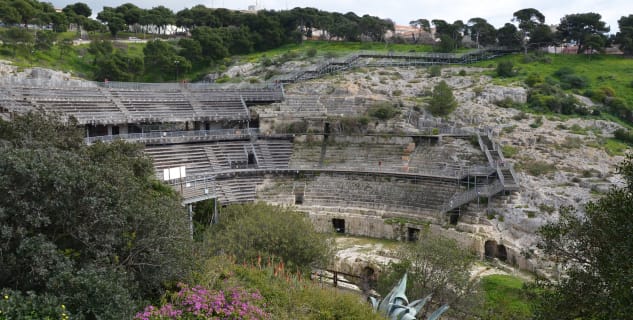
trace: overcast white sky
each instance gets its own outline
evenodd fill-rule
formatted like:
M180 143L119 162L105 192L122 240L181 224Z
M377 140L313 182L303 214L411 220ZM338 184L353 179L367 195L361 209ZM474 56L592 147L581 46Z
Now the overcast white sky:
M245 9L250 5L257 4L259 8L279 10L290 9L297 7L312 7L323 10L345 13L351 11L360 16L367 14L384 18L390 18L398 24L407 24L412 20L423 18L430 20L435 19L440 19L452 22L459 19L465 22L471 18L480 17L485 19L498 28L511 21L513 12L526 8L535 8L544 14L547 24L557 24L565 14L595 12L602 15L603 19L611 28L612 33L618 30L617 21L622 16L633 14L633 0L578 0L574 1L548 0L390 0L239 0L195 0L191 1L175 0L51 0L56 7L62 8L68 4L79 2L87 3L95 14L102 10L103 6L111 6L115 7L127 2L131 2L142 8L149 9L159 5L163 5L177 12L186 7L190 8L198 4L202 4L208 7L222 7L232 9Z

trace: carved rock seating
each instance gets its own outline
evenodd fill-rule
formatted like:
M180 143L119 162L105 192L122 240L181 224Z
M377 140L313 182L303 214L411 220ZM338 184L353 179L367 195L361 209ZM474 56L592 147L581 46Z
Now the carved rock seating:
M65 116L73 115L81 124L88 123L120 123L125 122L125 114L112 101L106 97L96 87L81 87L73 88L69 87L55 88L16 87L11 89L11 94L13 98L12 104L19 104L23 107L29 105L36 108L40 107L49 112L57 112Z
M357 175L321 174L315 180L307 182L304 198L304 205L328 207L355 207L376 210L413 212L418 213L433 213L440 209L445 200L449 198L460 189L454 182L432 179L425 179L399 178Z

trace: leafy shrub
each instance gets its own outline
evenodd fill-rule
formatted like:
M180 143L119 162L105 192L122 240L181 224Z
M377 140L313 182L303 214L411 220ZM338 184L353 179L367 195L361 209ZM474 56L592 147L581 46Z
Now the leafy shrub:
M543 82L544 81L542 76L538 73L535 72L531 73L526 77L525 82L529 87L533 87Z
M575 70L570 67L566 66L565 67L561 67L561 68L554 72L554 76L555 76L558 78L560 78L564 76L574 74L575 72Z
M530 127L535 128L539 128L543 123L543 118L544 117L540 116L536 118L535 119L530 125Z
M595 101L604 103L608 100L613 97L615 97L616 94L614 89L610 87L602 87L597 90L594 90L588 89L582 94L590 98Z
M631 130L627 130L622 128L620 128L614 131L614 138L618 140L629 144L633 144L633 133Z
M368 113L369 116L382 120L387 120L392 118L400 112L394 107L394 105L388 102L384 102L382 103L378 103L373 106L369 108Z
M627 144L615 139L606 139L603 144L605 152L606 151L610 156L623 155L628 149L629 151L629 147Z
M310 58L315 57L317 53L317 49L313 47L309 49L308 49L306 53L306 56Z
M307 132L308 127L308 123L305 121L296 121L298 122L293 122L287 125L286 132L289 133L303 133Z
M512 77L515 75L514 68L514 63L511 61L502 61L497 64L496 70L497 76L502 77Z
M513 120L519 121L527 119L530 117L528 114L522 111L512 117Z
M602 93L606 96L609 97L614 97L616 94L615 90L613 88L604 86L606 87L600 87L599 90Z
M518 152L518 148L510 145L506 145L502 146L502 152L504 156L504 157L511 158L515 156Z
M587 133L587 129L583 127L578 124L573 124L569 129L572 133L582 135L586 135Z
M574 74L569 74L571 75L565 75L560 78L561 82L561 87L564 89L580 89L585 88L589 86L590 81L587 77Z
M333 123L332 127L339 133L348 134L366 133L367 127L370 121L370 117L366 115L360 116L348 116L337 119L330 123Z
M439 65L434 65L429 68L429 73L430 77L437 77L441 76L442 72L442 67Z
M561 144L562 147L569 149L575 149L583 147L584 144L582 139L578 137L571 137L567 136L563 142Z
M515 125L509 125L511 126L506 126L502 128L502 132L505 133L511 133L515 130L517 126Z
M274 64L273 60L266 56L267 55L262 55L260 62L264 67L268 67L273 65Z
M295 51L287 51L281 55L277 60L277 64L282 64L289 61L294 60L295 60L299 57L299 53Z
M555 165L549 163L544 161L530 160L521 163L517 166L529 174L533 176L537 176L546 175L555 171L556 169Z
M330 59L338 57L336 56L338 55L334 52L329 51L325 53L324 56L326 59Z
M607 98L605 102L607 106L610 113L620 118L621 119L629 121L633 121L633 111L629 107L624 99L617 97Z
M546 81L529 90L527 100L528 106L537 111L541 112L545 112L549 111L564 114L573 114L586 115L590 113L585 107L580 106L576 98L572 95L568 94L561 90L561 88L553 84L546 78Z
M52 319L68 320L70 315L65 306L56 296L46 294L40 295L33 292L28 292L24 295L23 292L6 289L2 289L0 297L0 319L37 319L54 320Z
M241 263L251 261L260 256L269 257L279 257L294 268L309 269L311 265L328 261L330 253L330 248L327 234L317 233L312 224L303 214L284 207L274 206L263 203L232 205L227 207L223 212L219 223L208 229L204 238L205 247L209 250L206 254L214 255L220 252L238 257Z
M542 213L543 212L544 212L548 214L551 214L556 211L556 208L553 206L552 206L546 204L542 203L538 206Z
M505 97L504 99L495 101L494 103L498 106L502 108L517 108L520 104L516 102L511 98L509 97Z
M461 69L458 74L460 75L458 76L466 76L467 74L467 72L463 69Z
M563 67L554 72L554 76L558 78L561 83L561 87L564 89L579 89L583 88L588 87L590 82L588 78L584 76L576 75L575 70L570 67Z

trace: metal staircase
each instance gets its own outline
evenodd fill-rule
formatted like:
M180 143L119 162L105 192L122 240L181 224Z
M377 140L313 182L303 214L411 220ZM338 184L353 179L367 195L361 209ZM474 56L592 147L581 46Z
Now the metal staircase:
M517 51L500 48L491 48L489 49L480 49L462 53L441 53L419 52L410 53L396 52L382 52L362 51L348 55L340 59L333 59L321 63L312 69L296 71L292 73L275 77L274 80L283 83L290 83L318 78L333 73L350 69L360 65L361 58L367 58L374 59L370 66L380 66L384 67L395 66L405 66L443 64L468 64L490 59Z
M480 197L490 197L499 193L509 191L519 191L519 185L516 178L516 174L511 164L506 161L502 153L501 147L492 140L492 131L487 128L483 130L476 132L476 134L480 147L485 154L491 168L493 169L492 174L496 173L497 177L491 184L480 185L476 185L466 191L455 194L442 206L442 212L445 213L455 209Z

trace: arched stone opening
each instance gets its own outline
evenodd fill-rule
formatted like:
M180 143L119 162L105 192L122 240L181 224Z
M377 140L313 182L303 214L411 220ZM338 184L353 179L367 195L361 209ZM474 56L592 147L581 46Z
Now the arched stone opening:
M507 251L506 247L502 244L498 244L495 240L487 240L484 245L484 254L485 258L490 259L498 258L501 261L507 261L508 257Z
M487 240L484 245L484 257L488 259L492 259L496 257L497 255L497 248L498 246L496 241L492 240Z
M368 291L376 288L377 277L374 269L368 266L367 266L363 268L361 276L361 283L360 287L363 292L368 292Z
M498 245L497 248L497 253L495 257L502 261L506 261L507 259L507 251L505 246L503 245Z
M449 223L452 225L457 225L460 216L459 212L452 212L449 217Z
M336 233L345 233L345 220L343 219L333 218L332 221L332 225Z
M418 241L420 233L420 229L419 228L415 228L409 227L407 231L407 241L411 242L415 242Z

